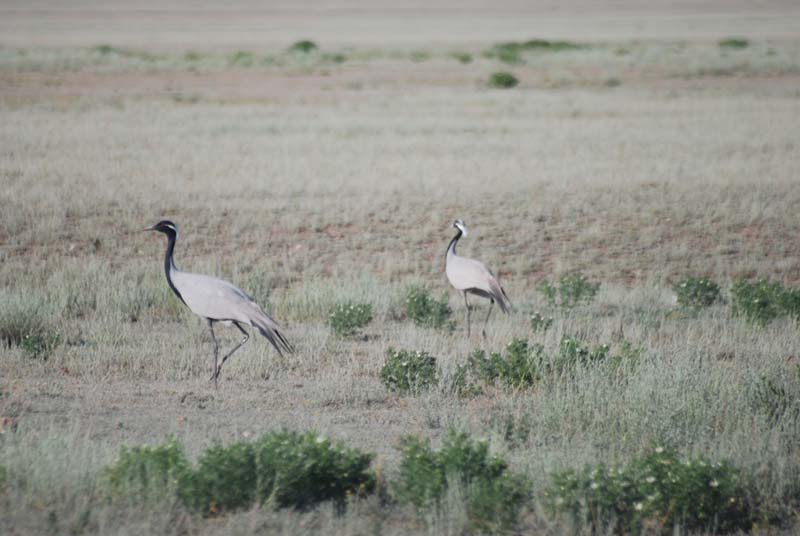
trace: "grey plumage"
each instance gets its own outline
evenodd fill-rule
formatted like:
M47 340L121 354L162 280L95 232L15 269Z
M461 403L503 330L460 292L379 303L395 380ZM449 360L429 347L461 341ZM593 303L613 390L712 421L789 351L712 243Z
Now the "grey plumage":
M174 248L178 233L176 224L168 220L163 220L146 230L158 231L167 235L168 241L164 268L169 286L173 291L193 313L207 320L214 345L214 373L212 377L216 385L223 363L250 338L243 325L254 327L264 336L282 356L284 351L291 353L295 350L281 332L280 326L249 296L239 288L226 281L209 276L180 271L176 266L173 258ZM216 321L228 325L235 325L245 336L238 344L223 357L221 362L217 366L219 346L212 327Z
M468 294L476 295L490 300L490 307L484 323L483 334L485 338L485 329L495 301L504 313L508 313L511 305L505 292L490 269L483 263L477 260L456 255L456 246L459 239L467 234L467 230L463 221L459 219L453 222L453 226L457 229L457 233L448 246L446 256L446 274L450 284L461 293L464 299L466 310L467 335L470 335L470 308L467 298Z

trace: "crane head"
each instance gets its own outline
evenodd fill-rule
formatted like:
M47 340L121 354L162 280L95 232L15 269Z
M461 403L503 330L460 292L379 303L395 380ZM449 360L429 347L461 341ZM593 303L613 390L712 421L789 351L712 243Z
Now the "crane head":
M462 219L458 219L453 222L453 226L457 229L461 231L465 237L468 235L467 229Z
M150 227L143 230L148 231L156 231L161 232L168 235L171 234L177 236L178 232L177 225L173 222L169 220L163 220Z

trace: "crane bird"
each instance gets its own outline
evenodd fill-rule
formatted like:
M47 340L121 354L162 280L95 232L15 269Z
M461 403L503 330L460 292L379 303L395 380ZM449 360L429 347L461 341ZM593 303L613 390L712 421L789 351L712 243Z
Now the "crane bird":
M486 337L485 330L495 301L504 313L508 313L511 304L505 292L490 269L483 263L477 260L456 255L456 246L459 239L463 236L467 236L467 229L461 218L454 221L453 226L457 229L457 233L449 243L446 255L446 275L452 286L462 294L466 309L467 336L470 336L470 308L467 297L468 294L473 294L490 300L490 306L483 326L482 335Z
M166 235L168 240L164 264L167 281L172 291L192 312L207 321L214 346L214 372L211 378L217 387L217 382L222 366L231 355L249 340L249 334L242 325L248 325L258 330L283 357L283 351L293 353L294 349L281 332L279 326L253 299L240 289L226 281L209 276L181 271L176 267L173 256L175 244L178 234L177 225L170 220L163 220L144 231L157 231ZM218 365L219 345L214 333L214 322L219 322L227 326L233 325L244 335L243 339L226 354Z

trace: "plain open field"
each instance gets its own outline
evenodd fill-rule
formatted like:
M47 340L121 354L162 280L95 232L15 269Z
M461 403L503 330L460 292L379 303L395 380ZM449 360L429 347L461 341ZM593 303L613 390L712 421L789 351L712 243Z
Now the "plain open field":
M400 437L412 433L438 446L452 427L484 440L532 485L516 531L560 534L575 527L546 508L543 494L555 472L598 463L625 464L660 445L734 464L750 501L776 516L774 525L759 517L754 530L795 533L800 495L800 332L796 321L783 317L762 326L733 315L728 290L736 280L760 277L800 286L800 15L795 2L680 2L669 8L578 1L536 6L511 2L489 9L480 2L392 7L391 3L261 7L245 3L226 9L159 3L134 9L78 1L68 6L3 1L0 19L0 333L19 315L31 315L60 339L46 360L3 340L0 357L0 415L19 422L0 431L0 532L4 534L465 533L470 521L458 496L449 496L437 513L370 498L356 502L341 516L328 506L304 513L260 507L205 519L172 502L146 506L107 498L102 470L117 459L121 446L180 441L193 461L207 448L281 429L312 430L375 454L373 465L390 481L398 469ZM181 226L175 261L182 269L218 275L244 288L285 326L298 353L282 358L256 336L225 365L218 391L209 380L212 347L205 326L170 293L163 274L164 238L141 230L166 216ZM454 394L449 380L476 347L498 352L517 337L557 354L563 335L617 350L623 337L642 352L638 365L620 378L589 367L518 390L492 384L473 397ZM486 338L463 335L463 305L444 277L444 255L455 218L464 218L471 231L458 250L493 266L516 308L510 315L493 315ZM430 352L442 367L440 384L416 396L389 392L378 377L390 347ZM404 293L411 284L427 284L436 296L449 291L455 330L418 327L404 315ZM574 271L602 284L594 302L566 311L548 305L536 284ZM692 274L719 282L726 300L696 312L678 308L672 284ZM359 337L339 338L326 323L331 307L348 299L373 305L374 318ZM579 49L524 51L509 63L483 53L499 42L545 37L585 45ZM494 71L510 71L521 83L508 91L486 87ZM285 51L298 38L313 39L321 48L308 54ZM530 328L533 310L555 318L546 332ZM779 386L781 400L764 409L763 385ZM221 328L223 347L233 346L239 333ZM525 433L510 440L507 423L524 424ZM718 45L730 36L748 39L745 47Z

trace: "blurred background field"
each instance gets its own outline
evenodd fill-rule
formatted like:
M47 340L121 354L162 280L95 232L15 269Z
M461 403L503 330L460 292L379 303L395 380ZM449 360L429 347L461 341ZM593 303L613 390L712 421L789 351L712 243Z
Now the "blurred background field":
M800 161L800 7L793 2L684 2L644 6L637 2L370 3L167 3L131 4L88 2L4 2L0 3L0 418L0 531L7 533L418 533L622 531L729 530L715 521L697 524L603 488L602 493L630 509L598 513L581 494L577 515L553 504L559 474L601 464L631 468L660 447L681 458L731 463L735 502L747 515L737 529L794 534L800 487L800 376L798 364ZM282 428L318 433L374 455L378 492L351 500L344 513L329 503L304 512L281 507L273 500L203 516L170 493L153 504L132 490L110 491L106 468L119 460L121 446L156 445L175 438L193 465L213 446L252 441ZM163 238L138 231L166 216L181 226L175 260L182 269L218 275L244 288L282 323L299 353L280 359L262 338L252 340L226 364L218 392L209 381L212 346L204 325L171 294L163 277ZM403 491L403 435L412 434L440 449L452 428L483 441L528 483L510 522L486 525L513 484L449 486L435 505L410 503ZM510 316L494 313L486 338L463 336L463 304L444 278L444 255L455 218L463 218L471 231L458 250L493 267L516 308ZM392 348L436 357L435 379L406 394L381 378ZM406 294L414 284L453 310L438 328L415 321ZM563 287L576 272L600 287L573 307L549 298L543 280ZM480 352L509 360L522 355L526 372L479 361ZM369 304L367 314L330 320L337 304ZM528 340L530 353L510 351L513 340ZM238 337L222 329L223 348Z

